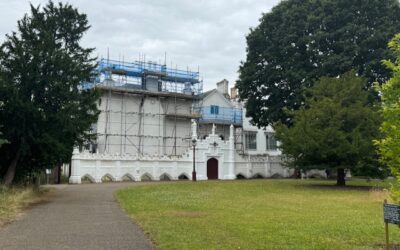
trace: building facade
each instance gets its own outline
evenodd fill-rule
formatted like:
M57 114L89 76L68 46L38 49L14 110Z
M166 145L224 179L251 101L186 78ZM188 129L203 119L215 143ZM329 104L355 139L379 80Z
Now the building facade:
M279 150L271 128L259 129L251 125L240 102L228 94L228 81L224 80L218 83L216 89L203 93L198 72L194 72L168 69L165 65L143 62L124 63L110 60L100 60L97 76L92 82L85 84L86 88L97 88L102 94L99 103L100 114L97 123L92 127L97 136L97 141L80 150L75 149L72 158L70 183L81 183L83 178L94 182L130 180L134 181L147 180L162 180L191 179L194 160L198 180L264 177L289 177L293 172L283 166Z

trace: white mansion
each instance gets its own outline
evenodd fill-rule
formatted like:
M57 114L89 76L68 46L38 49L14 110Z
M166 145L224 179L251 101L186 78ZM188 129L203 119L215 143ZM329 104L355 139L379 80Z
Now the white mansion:
M97 134L97 142L82 150L74 149L71 165L70 183L81 183L82 179L88 179L93 182L130 180L134 181L149 180L164 180L191 179L194 160L198 180L249 178L290 177L294 172L282 166L281 153L277 147L272 128L259 129L251 125L241 104L237 99L236 89L232 88L229 96L228 89L228 81L224 80L216 84L218 88L202 93L202 84L198 72L184 71L168 68L164 65L139 61L128 63L101 59L98 70L98 76L91 83L87 83L85 87L99 89L102 93L99 105L100 113L97 124L93 125L93 132Z

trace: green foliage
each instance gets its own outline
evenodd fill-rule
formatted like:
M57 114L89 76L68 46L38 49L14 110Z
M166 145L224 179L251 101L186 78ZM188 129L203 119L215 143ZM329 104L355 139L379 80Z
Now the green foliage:
M96 65L95 60L91 55L93 49L83 48L80 44L81 38L90 27L86 15L80 13L69 4L55 4L51 1L43 8L31 6L30 15L25 15L18 23L18 31L6 36L5 42L0 46L0 120L3 126L2 131L5 138L9 143L0 148L0 178L10 171L10 164L16 160L17 164L17 173L36 172L41 169L49 168L70 160L73 145L88 140L91 136L88 132L92 123L96 121L98 114L97 105L98 93L91 91L80 91L80 84L84 81L89 79Z
M378 91L381 93L382 103L383 122L380 128L385 138L377 141L377 143L381 159L381 161L389 166L393 175L397 178L398 184L393 186L393 191L394 197L397 197L397 202L400 203L400 124L400 51L400 34L397 34L389 43L389 48L393 51L396 56L396 60L393 61L387 60L383 62L392 72L392 76L383 86L377 86Z
M286 124L291 124L292 120L289 114L284 112L284 109L293 110L297 109L304 104L303 90L309 87L322 76L330 76L335 77L353 69L359 74L367 78L366 87L370 88L375 81L382 83L389 77L389 71L381 63L382 59L393 58L386 46L387 42L400 30L400 9L398 0L366 0L362 1L336 0L286 0L274 7L270 13L263 14L258 27L252 29L247 37L247 60L241 64L239 71L240 75L236 85L241 99L246 100L247 115L251 117L256 125L263 126L280 121ZM375 99L373 93L369 99Z
M281 148L284 154L288 156L289 162L292 167L298 167L305 170L310 169L330 169L334 168L353 169L364 175L369 175L383 177L385 173L383 166L379 166L376 151L372 141L380 136L379 127L381 119L377 110L368 100L368 91L364 90L366 78L355 76L355 71L351 71L339 77L323 77L308 91L306 101L307 105L295 111L290 111L294 122L291 127L279 122L276 127L276 137L282 143Z
M1 146L2 145L4 144L7 143L7 140L2 139L0 138L0 148ZM0 136L2 135L1 131L0 133Z

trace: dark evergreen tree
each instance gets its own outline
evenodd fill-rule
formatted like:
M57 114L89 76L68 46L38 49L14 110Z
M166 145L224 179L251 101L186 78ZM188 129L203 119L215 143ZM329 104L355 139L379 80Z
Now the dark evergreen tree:
M27 173L53 167L70 160L73 146L90 139L89 128L96 121L98 114L97 106L98 92L80 90L80 84L91 77L95 64L95 58L91 58L92 48L83 48L80 44L81 38L90 27L86 15L79 12L69 4L55 4L50 1L44 8L31 6L30 14L23 17L18 23L17 32L7 35L5 41L0 48L0 120L2 124L3 137L9 142L0 148L0 176L7 185L12 182L16 173Z
M355 172L367 174L374 176L381 176L387 174L387 168L379 164L376 149L372 140L380 137L379 127L381 120L378 106L371 104L368 100L369 92L363 89L367 81L366 78L356 76L355 70L338 77L323 77L310 89L306 101L308 105L295 111L288 111L293 118L293 126L288 126L282 123L276 124L276 137L281 143L282 152L287 156L289 165L303 170L316 169L337 169L337 185L345 185L345 169L350 169Z
M7 143L7 141L3 139L0 138L0 148L2 144L3 146L3 144ZM0 137L2 134L3 133L0 133Z
M251 117L256 125L263 126L279 121L291 125L291 118L282 109L296 110L304 104L303 90L312 86L315 81L323 76L337 76L353 69L367 78L366 87L370 88L375 81L382 83L388 79L389 70L381 64L381 60L394 58L387 48L387 43L400 29L400 9L398 0L300 0L284 0L261 18L258 27L252 29L247 37L247 56L246 61L242 63L239 70L240 76L236 84L241 99L246 100L247 115ZM374 99L372 94L370 100Z

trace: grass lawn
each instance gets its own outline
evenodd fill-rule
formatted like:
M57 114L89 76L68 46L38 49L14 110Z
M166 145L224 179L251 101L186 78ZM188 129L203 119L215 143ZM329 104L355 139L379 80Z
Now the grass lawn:
M43 200L43 194L49 190L47 189L40 189L39 191L35 190L31 187L15 187L7 188L0 185L0 227L5 224L13 220L20 214L23 209L31 205L39 202Z
M382 206L383 199L387 197L387 192L361 187L366 185L387 186L388 182L349 181L347 185L356 185L356 188L335 188L332 181L298 180L245 180L239 181L178 182L169 184L148 185L119 190L116 195L123 208L146 231L159 249L375 249L384 247L384 228ZM391 224L390 229L391 243L400 244L400 228Z

